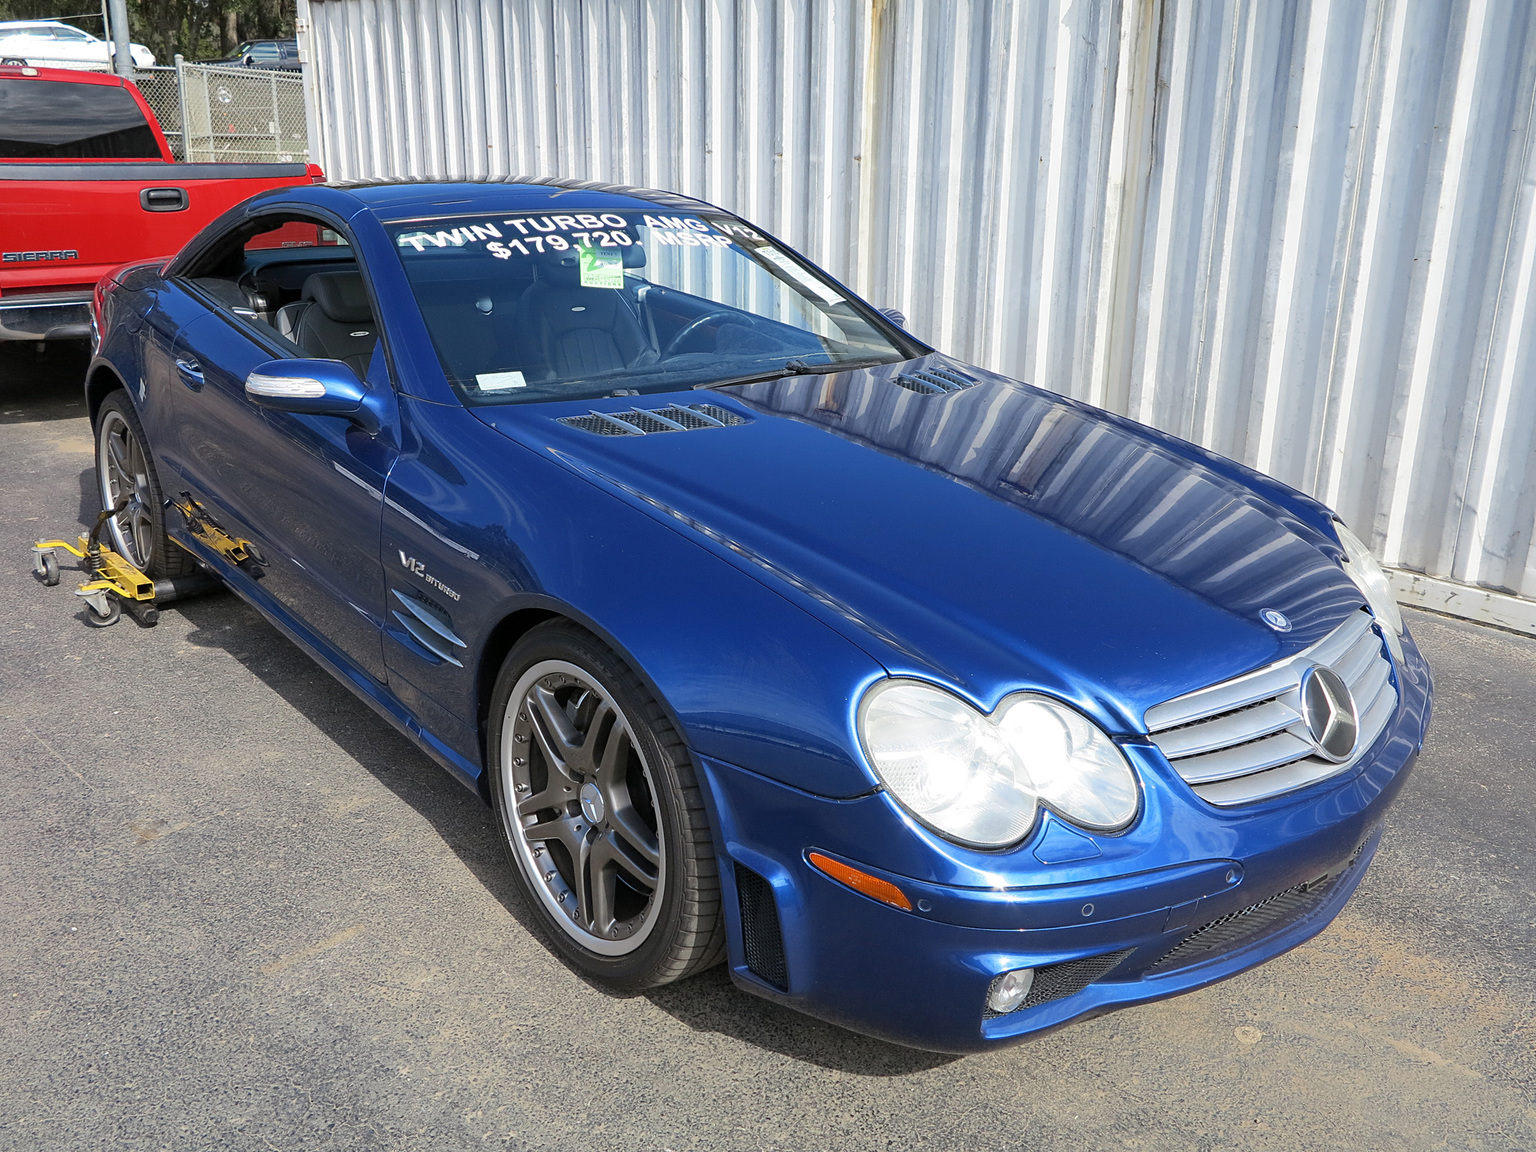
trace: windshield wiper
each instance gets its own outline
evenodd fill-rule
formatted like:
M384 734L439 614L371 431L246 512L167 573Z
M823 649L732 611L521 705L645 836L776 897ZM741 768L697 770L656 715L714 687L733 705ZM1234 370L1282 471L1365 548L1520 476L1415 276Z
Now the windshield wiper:
M694 390L707 389L716 389L795 376L821 375L873 366L893 362L879 358L857 361L837 362L828 364L808 365L797 359L790 360L780 367L771 371L718 381L701 383L692 386Z

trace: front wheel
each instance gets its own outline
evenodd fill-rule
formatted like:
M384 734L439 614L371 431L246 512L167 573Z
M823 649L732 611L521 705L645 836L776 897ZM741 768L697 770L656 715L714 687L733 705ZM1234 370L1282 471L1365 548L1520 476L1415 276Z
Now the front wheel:
M717 963L724 951L718 873L701 794L684 744L653 695L615 653L586 631L564 622L538 626L518 643L501 668L492 699L488 767L505 845L521 889L557 949L587 976L618 988L637 990L678 980Z

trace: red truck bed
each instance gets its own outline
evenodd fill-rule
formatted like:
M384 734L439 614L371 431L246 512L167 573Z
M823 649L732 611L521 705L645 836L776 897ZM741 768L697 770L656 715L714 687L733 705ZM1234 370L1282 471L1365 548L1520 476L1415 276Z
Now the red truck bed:
M89 303L95 283L107 272L126 263L174 254L201 228L229 208L262 190L320 180L320 169L306 164L177 164L143 98L132 84L106 74L0 66L0 340L80 339L89 335Z

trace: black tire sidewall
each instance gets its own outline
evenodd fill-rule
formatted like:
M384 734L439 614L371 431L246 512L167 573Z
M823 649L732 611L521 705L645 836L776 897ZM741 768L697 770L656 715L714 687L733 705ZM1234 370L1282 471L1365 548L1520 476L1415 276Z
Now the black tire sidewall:
M620 990L640 990L666 981L656 974L667 965L679 933L684 894L682 853L689 849L689 837L684 834L680 809L682 789L674 757L687 755L654 698L641 686L633 672L598 639L575 625L540 625L521 640L509 654L496 681L487 720L487 771L499 837L523 899L533 913L543 934L560 955L584 975ZM645 941L634 952L615 958L590 951L565 932L544 906L507 831L501 764L504 717L514 686L527 669L542 660L564 660L583 669L606 690L625 715L651 774L659 829L665 848L666 874L659 918ZM672 741L670 752L654 729L658 715Z

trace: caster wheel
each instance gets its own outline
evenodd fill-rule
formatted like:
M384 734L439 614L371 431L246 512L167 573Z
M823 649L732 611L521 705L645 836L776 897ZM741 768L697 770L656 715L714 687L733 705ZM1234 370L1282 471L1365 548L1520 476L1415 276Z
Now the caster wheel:
M108 612L104 615L98 614L95 608L88 603L88 609L86 619L89 626L101 628L112 626L120 620L122 612L120 603L114 598L109 596L108 601Z
M40 581L46 586L57 586L60 582L60 567L56 556L50 552L41 555L35 568L35 573Z

